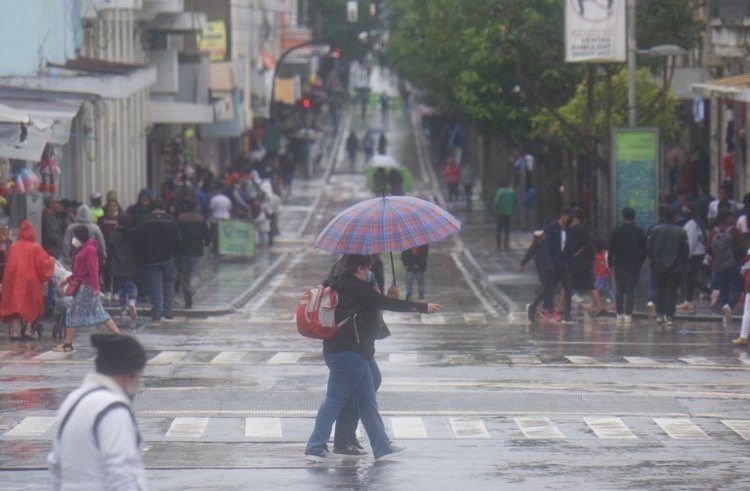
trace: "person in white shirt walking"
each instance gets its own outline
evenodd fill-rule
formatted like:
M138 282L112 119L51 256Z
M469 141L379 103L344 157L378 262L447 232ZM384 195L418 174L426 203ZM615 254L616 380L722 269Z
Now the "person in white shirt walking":
M108 334L93 334L90 341L99 350L95 363L97 372L88 374L82 385L65 399L59 410L52 450L48 457L54 490L99 490L108 489L147 490L147 485L144 465L141 456L141 439L131 407L131 403L135 396L146 361L146 352L137 340L128 336Z

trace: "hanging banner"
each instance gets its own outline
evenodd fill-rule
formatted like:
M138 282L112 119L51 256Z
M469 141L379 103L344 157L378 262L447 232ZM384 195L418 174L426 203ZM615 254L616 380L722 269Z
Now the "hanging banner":
M636 224L645 228L658 222L657 209L659 185L658 179L659 159L659 146L658 128L636 128L634 129L614 129L612 145L612 174L613 223L619 224L621 220L621 210L627 206L636 210Z
M566 62L621 62L626 61L626 0L565 0L565 28Z
M223 20L208 21L201 34L197 34L197 44L200 51L209 51L211 61L220 61L226 59L227 49L227 33L225 24Z

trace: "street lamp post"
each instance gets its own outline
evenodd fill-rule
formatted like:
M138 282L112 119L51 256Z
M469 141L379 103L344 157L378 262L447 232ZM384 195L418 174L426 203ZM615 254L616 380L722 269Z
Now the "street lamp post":
M628 126L632 128L636 126L637 119L636 92L636 56L637 52L636 41L636 0L628 0L627 5L627 45L628 55L627 59L628 69Z

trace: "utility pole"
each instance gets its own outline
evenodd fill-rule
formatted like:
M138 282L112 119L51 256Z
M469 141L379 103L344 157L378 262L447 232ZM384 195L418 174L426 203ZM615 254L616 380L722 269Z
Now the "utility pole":
M636 70L637 72L636 59L637 50L636 41L636 0L627 0L627 22L628 78L628 126L632 128L636 126L637 122L636 101Z

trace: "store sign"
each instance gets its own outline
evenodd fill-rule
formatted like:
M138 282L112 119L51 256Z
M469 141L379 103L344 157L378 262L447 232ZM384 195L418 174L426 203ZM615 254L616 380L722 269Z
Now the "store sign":
M218 251L220 255L251 258L254 252L254 228L252 223L248 221L227 219L218 221Z
M619 224L621 219L621 210L627 206L636 210L636 222L639 226L644 227L657 223L658 183L659 155L658 148L659 143L658 128L639 128L635 129L613 129L613 154L612 165L613 187L613 223Z
M626 61L626 0L565 0L565 28L566 62L619 62Z
M197 42L199 50L210 52L210 61L220 61L226 59L227 49L227 36L225 24L223 20L215 20L207 22L201 34L197 34Z

